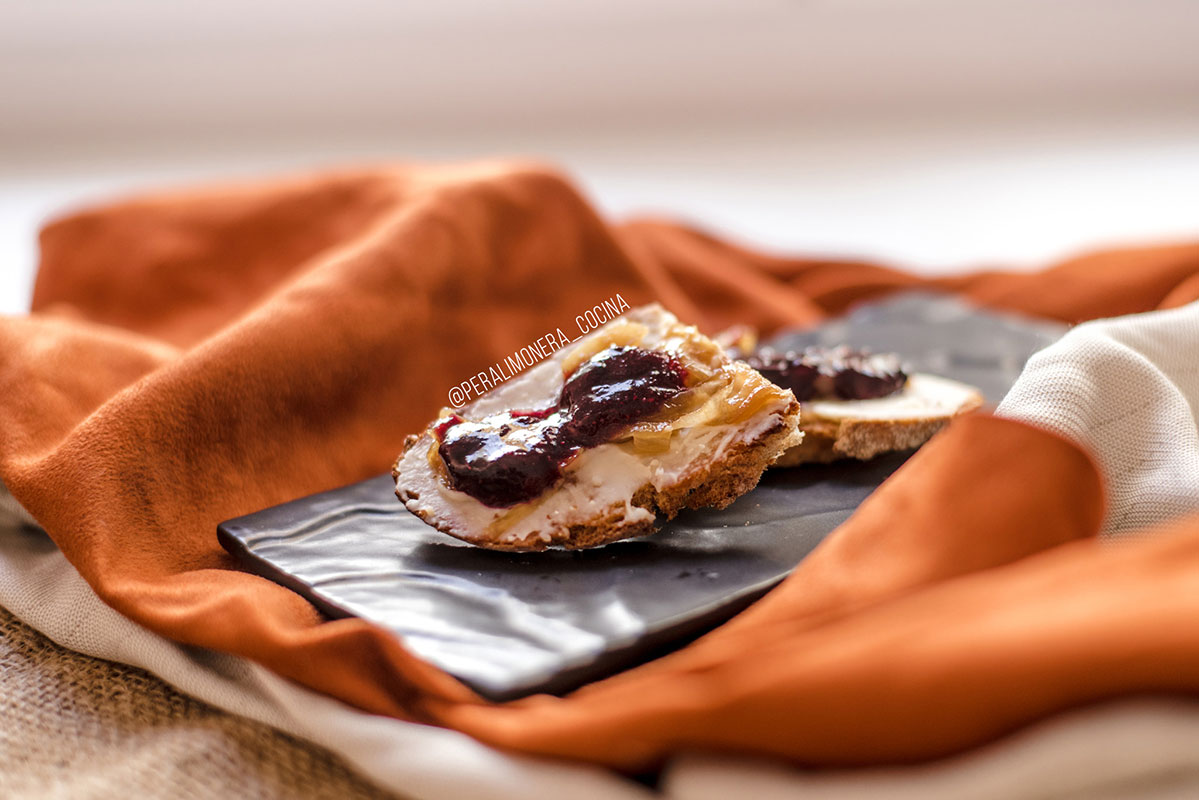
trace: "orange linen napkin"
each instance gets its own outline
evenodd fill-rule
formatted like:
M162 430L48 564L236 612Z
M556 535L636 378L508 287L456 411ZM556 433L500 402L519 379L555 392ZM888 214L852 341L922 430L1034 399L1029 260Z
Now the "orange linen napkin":
M976 744L1058 709L1132 691L1199 690L1199 518L1117 550L1096 546L1103 499L1095 469L1073 444L1018 423L980 416L956 423L888 482L781 587L739 618L679 653L560 698L536 697L500 706L482 702L452 678L408 654L393 636L358 619L327 622L289 590L236 569L215 538L215 524L225 519L386 471L405 437L434 415L453 386L618 293L633 306L654 299L709 330L744 321L766 329L813 323L862 299L916 286L952 291L981 304L1073 321L1180 304L1199 297L1199 246L1161 247L1090 254L1035 274L986 273L928 280L869 264L767 257L662 221L609 226L558 175L539 168L508 163L435 168L386 168L154 196L75 214L45 228L32 315L0 320L0 477L105 601L141 625L175 640L248 657L291 679L372 712L456 727L494 745L636 769L648 768L682 746L769 753L816 766L930 758Z

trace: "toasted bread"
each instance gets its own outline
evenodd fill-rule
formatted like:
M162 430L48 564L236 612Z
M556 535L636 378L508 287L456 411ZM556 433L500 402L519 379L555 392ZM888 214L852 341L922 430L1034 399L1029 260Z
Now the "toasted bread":
M955 416L973 411L982 405L983 397L977 389L962 383L930 375L916 374L909 377L903 391L887 397L867 400L815 400L803 403L803 442L789 449L776 461L775 466L788 467L806 463L826 463L842 459L868 460L884 453L915 449L929 439Z
M397 495L410 511L438 530L483 548L516 551L591 547L651 533L683 508L724 507L755 486L764 470L784 451L800 442L798 403L790 391L779 388L745 364L730 359L719 346L656 305L633 310L460 409L446 412L423 432L410 438L393 468ZM563 465L561 478L537 497L497 508L451 486L439 445L439 428L451 415L483 426L498 412L552 407L570 375L611 342L675 355L688 366L689 384L679 403L595 446L588 446Z

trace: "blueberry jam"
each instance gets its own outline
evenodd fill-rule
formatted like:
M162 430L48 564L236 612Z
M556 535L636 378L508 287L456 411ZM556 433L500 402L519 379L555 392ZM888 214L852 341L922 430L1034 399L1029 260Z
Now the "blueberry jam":
M561 480L565 465L582 449L605 443L630 426L653 415L685 388L686 369L668 354L631 347L611 346L580 366L564 385L556 405L543 410L502 412L474 422L452 414L433 429L440 441L438 452L445 465L450 486L472 496L487 506L505 508L533 499Z
M581 447L590 447L606 442L621 430L656 413L672 398L683 390L686 376L684 368L674 359L663 353L630 347L610 347L580 367L564 385L558 407L569 410L570 420L564 425L564 434Z
M792 351L782 352L764 347L742 359L778 386L791 389L800 402L816 399L860 400L885 397L902 390L908 378L896 354L875 354L842 346L834 348L810 347L801 352Z

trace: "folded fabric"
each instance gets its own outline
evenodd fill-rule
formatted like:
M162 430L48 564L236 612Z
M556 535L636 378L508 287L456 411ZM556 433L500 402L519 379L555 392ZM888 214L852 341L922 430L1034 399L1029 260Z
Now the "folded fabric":
M455 727L498 746L639 770L683 746L771 754L809 764L852 764L927 758L971 746L1059 709L1134 691L1199 689L1199 641L1190 624L1198 597L1199 519L1188 517L1127 549L1104 548L1094 538L1104 514L1101 482L1089 458L1069 440L1019 422L981 416L956 423L888 482L780 588L735 621L678 653L562 698L540 697L494 706L410 654L388 633L359 620L323 621L306 602L282 587L236 570L215 539L218 521L384 471L407 435L443 405L448 388L618 293L632 304L655 299L710 330L738 321L772 328L810 323L863 299L906 288L952 290L978 303L1072 321L1181 305L1199 296L1199 246L1148 248L1086 255L1035 274L985 273L927 280L873 265L767 257L661 221L607 226L559 176L535 166L485 165L383 169L149 197L77 214L46 227L32 315L0 322L0 477L106 603L145 627L174 640L247 657L297 682L372 712Z
M0 604L63 646L102 658L140 666L206 703L263 722L334 751L349 766L382 787L414 800L523 800L530 797L569 797L573 800L705 800L730 796L732 788L751 797L795 796L823 800L865 797L916 798L923 800L1039 800L1109 796L1113 787L1125 798L1155 791L1165 783L1182 797L1199 785L1199 755L1191 745L1199 733L1199 704L1171 699L1131 699L1057 716L1019 734L958 757L885 769L812 770L786 767L771 759L684 753L669 760L656 790L587 764L500 753L456 731L367 714L304 689L240 658L178 645L143 629L101 603L49 540L31 529L11 530L0 513ZM75 788L101 775L106 786L122 786L123 764L114 762L62 777L66 786ZM29 774L26 763L0 773L0 791L14 792ZM143 749L156 750L159 736L139 736ZM226 746L220 739L209 737L207 755ZM10 738L20 762L23 743ZM17 698L0 697L0 709L12 703Z
M1195 367L1199 344L1199 303L1182 308L1081 324L1030 360L1020 379L1000 405L997 413L1052 429L1085 446L1100 467L1110 496L1103 533L1123 538L1189 513L1199 512L1199 368Z

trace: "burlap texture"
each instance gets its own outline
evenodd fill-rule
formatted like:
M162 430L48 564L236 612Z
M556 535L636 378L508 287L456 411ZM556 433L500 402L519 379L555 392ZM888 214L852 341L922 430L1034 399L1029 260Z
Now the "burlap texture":
M249 720L222 712L187 696L140 669L85 656L59 647L0 607L0 796L8 800L39 800L55 798L260 798L391 798L352 774L328 752Z

